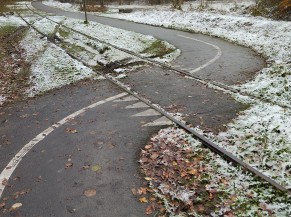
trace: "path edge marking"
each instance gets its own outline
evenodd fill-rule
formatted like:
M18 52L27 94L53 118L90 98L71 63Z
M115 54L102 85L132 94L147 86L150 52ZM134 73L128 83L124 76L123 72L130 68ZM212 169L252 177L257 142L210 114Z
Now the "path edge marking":
M79 115L84 113L89 110L98 106L117 99L125 96L129 94L125 92L122 93L111 97L110 97L92 104L77 111L67 116L51 126L46 129L40 133L25 145L11 160L8 164L3 170L0 175L0 200L2 195L4 191L7 183L6 182L8 181L18 165L28 152L36 145L44 139L51 133L56 129L65 124Z
M190 73L194 73L199 71L210 65L219 59L222 55L222 50L217 46L213 44L197 39L189 37L182 35L177 35L180 37L186 38L191 40L206 44L207 45L214 47L217 51L217 53L214 58L213 58L204 64L200 66L195 69L191 70Z

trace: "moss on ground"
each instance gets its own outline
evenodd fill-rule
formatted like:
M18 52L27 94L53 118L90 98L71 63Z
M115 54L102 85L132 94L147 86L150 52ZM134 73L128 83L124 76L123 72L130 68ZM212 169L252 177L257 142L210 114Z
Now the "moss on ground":
M161 58L166 55L174 51L175 50L174 48L170 48L166 46L166 45L163 41L159 40L156 40L149 45L151 46L149 46L142 51L141 53L146 53L151 54L151 56L152 58L159 57Z

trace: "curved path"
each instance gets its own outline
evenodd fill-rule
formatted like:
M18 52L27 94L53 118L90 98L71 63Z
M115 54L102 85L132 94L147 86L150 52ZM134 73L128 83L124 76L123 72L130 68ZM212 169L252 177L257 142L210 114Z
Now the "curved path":
M0 176L0 204L5 203L5 207L0 210L1 216L98 216L145 216L145 209L148 204L142 204L137 200L144 195L136 197L131 193L131 188L137 188L143 185L143 180L139 173L137 162L140 149L145 145L151 135L169 123L163 119L160 115L150 111L136 99L128 99L121 90L113 86L107 81L84 81L49 93L43 96L17 103L1 108L0 117L0 166L2 173L8 177L9 169L15 169L7 183ZM108 18L89 16L90 20L121 28L155 36L173 44L182 50L182 55L172 63L176 67L180 67L205 78L229 84L250 78L254 72L260 69L265 64L261 58L254 58L255 54L248 49L228 43L222 40L202 35L187 33ZM182 112L188 115L188 121L195 125L205 123L206 127L219 126L229 122L243 106L222 93L205 87L202 84L154 66L134 72L124 81L153 101L174 112ZM34 7L45 11L76 18L83 18L83 14L66 12L47 7L38 2L33 2ZM8 209L15 203L22 203L22 208L14 210ZM17 161L19 150L21 159ZM85 192L90 189L91 195Z
M151 35L159 39L167 41L174 45L182 51L182 54L171 64L176 68L188 71L202 78L227 84L234 84L242 82L253 77L255 73L264 67L264 60L251 50L225 41L220 39L198 34L189 33L181 31L152 26L121 20L91 15L88 15L88 20L111 26L144 34ZM84 19L84 14L76 12L68 12L47 6L39 2L32 2L32 5L36 8L43 11L72 18L80 19Z

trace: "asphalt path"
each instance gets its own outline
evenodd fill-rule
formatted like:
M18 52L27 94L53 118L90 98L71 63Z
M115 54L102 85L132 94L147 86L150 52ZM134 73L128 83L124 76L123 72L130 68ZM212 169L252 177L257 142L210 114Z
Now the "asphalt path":
M88 20L118 28L153 36L159 39L164 40L172 44L181 50L182 54L171 64L176 68L188 71L202 78L227 84L233 84L240 83L252 78L259 70L263 68L265 63L263 58L259 56L250 49L230 43L221 39L199 34L187 33L187 32L141 24L127 21L92 15L88 14ZM68 12L64 11L44 5L40 2L32 2L32 6L42 11L77 19L84 19L84 14L76 12ZM201 66L206 66L202 68Z
M0 107L0 166L2 173L0 187L0 204L5 202L5 207L0 210L0 216L111 216L145 216L145 209L147 205L139 202L137 196L132 195L131 188L137 188L145 184L137 163L140 150L148 141L151 136L170 123L135 99L129 98L124 92L107 81L93 81L87 80L55 90L38 97ZM231 120L245 106L236 102L230 97L221 92L209 88L192 80L155 66L149 66L131 73L124 82L150 100L161 105L170 112L180 112L186 115L186 119L194 125L199 125L206 129L217 129ZM260 69L264 64L263 60L248 49L211 37L144 25L118 20L93 16L89 16L89 19L105 24L154 36L168 41L182 50L182 55L172 64L176 67L187 68L193 71L216 57L221 49L221 56L208 66L194 73L209 79L229 84L240 82L253 76L254 72ZM40 9L75 18L83 18L82 14L65 12L49 8L35 1L34 6ZM9 208L16 203L22 203L21 208L14 210ZM3 182L3 177L9 178L8 183ZM192 39L177 36L183 35Z
M0 210L1 216L128 216L145 216L146 205L139 202L137 197L132 194L131 189L144 186L144 180L140 174L137 163L140 150L162 126L145 126L163 117L158 114L149 112L147 107L134 98L128 98L127 94L106 81L85 81L52 92L38 98L20 102L1 108L0 127L1 142L0 149L1 168L6 172L14 170L3 193L0 189L1 203L5 203L5 208ZM31 141L35 141L35 145L31 146L29 150L20 150ZM21 203L22 207L16 210L11 210L10 207L16 203ZM62 123L49 133L45 130L58 123ZM17 166L7 164L13 159L20 162ZM44 135L42 139L37 138L39 134ZM94 195L86 195L88 190ZM17 155L23 155L19 159Z

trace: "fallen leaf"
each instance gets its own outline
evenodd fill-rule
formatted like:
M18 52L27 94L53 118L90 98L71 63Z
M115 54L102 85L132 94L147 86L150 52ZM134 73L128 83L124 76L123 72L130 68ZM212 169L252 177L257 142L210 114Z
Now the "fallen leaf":
M11 209L15 210L13 209L18 209L18 208L22 207L22 203L16 203L12 205L11 208Z
M189 171L188 170L188 174L195 175L197 175L197 171L198 173L197 169L193 169Z
M143 197L138 200L142 203L148 203L148 200L144 197Z
M94 164L91 168L91 170L95 172L99 172L101 170L101 166L97 164L95 166Z
M150 158L153 160L157 159L159 156L157 153L153 153Z
M90 168L90 166L86 165L81 168L84 170L86 170Z
M39 176L36 178L36 182L41 182L43 178L41 177L43 176Z
M145 148L147 150L153 147L151 146L153 145L146 145Z
M199 204L198 207L198 212L203 212L205 210L203 205L201 204Z
M231 195L230 198L231 199L229 200L236 201L237 198L236 195Z
M156 198L155 197L151 197L148 199L152 202L156 201Z
M94 189L88 189L84 191L84 195L87 197L92 197L96 195L97 191Z
M27 114L23 114L25 115L21 115L20 118L26 118L30 115Z
M137 192L139 195L146 194L147 194L147 188L144 188L142 187L138 189Z
M66 132L74 134L75 133L77 133L77 130L73 128L66 128Z
M0 203L0 209L5 207L6 205L4 202L2 203Z
M137 190L134 188L132 188L131 191L133 195L137 195Z
M2 181L2 185L7 186L8 185L8 181L5 177Z
M66 163L65 165L65 169L71 168L73 165L73 163Z
M152 214L153 210L154 210L152 205L151 205L147 207L146 210L146 214L148 215Z
M181 172L181 175L179 176L184 177L188 175L189 174L185 171Z
M151 181L153 179L149 177L145 177L144 179L148 181Z

